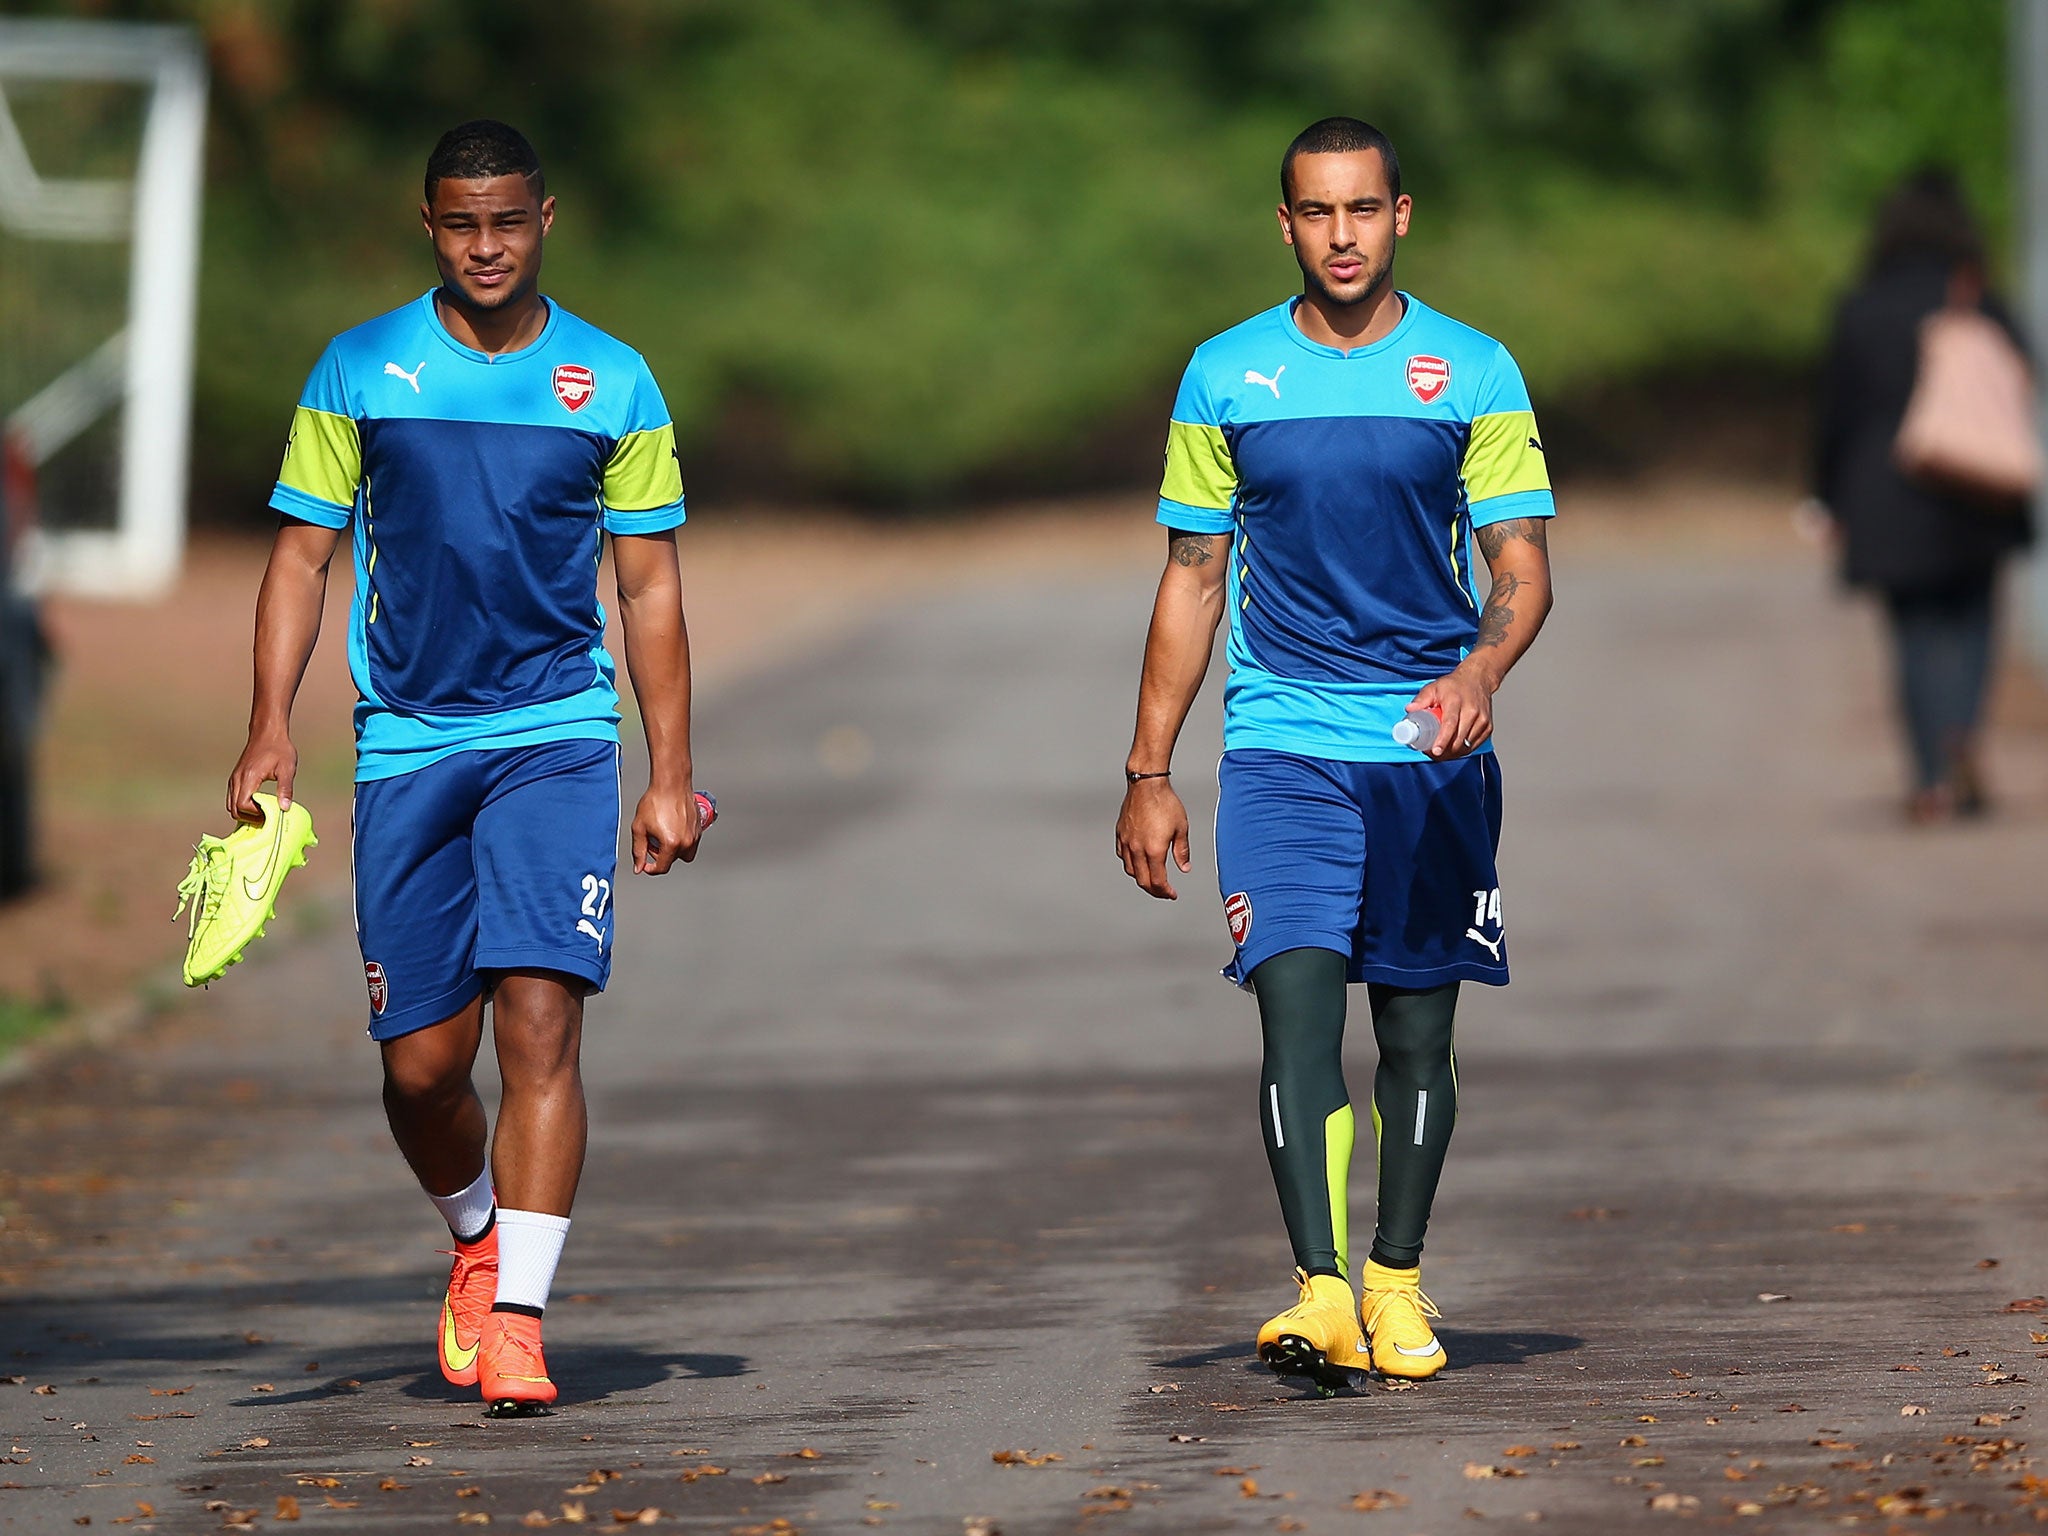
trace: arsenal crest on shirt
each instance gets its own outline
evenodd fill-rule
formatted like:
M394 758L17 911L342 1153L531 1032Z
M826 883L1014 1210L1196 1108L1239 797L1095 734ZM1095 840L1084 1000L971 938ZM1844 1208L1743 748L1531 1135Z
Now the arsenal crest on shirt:
M592 370L586 366L565 364L553 369L552 381L554 392L563 406L571 412L579 411L594 394L595 383Z
M1444 358L1428 355L1417 355L1409 358L1406 367L1406 382L1413 393L1425 404L1433 403L1447 387L1450 379L1450 366Z
M1251 900L1246 892L1237 892L1228 896L1224 903L1224 911L1233 943L1242 949L1250 930L1253 916Z

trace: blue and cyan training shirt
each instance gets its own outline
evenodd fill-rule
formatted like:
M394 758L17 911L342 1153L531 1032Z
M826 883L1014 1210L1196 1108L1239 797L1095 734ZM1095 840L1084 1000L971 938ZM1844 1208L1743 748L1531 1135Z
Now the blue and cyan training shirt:
M1555 515L1543 453L1523 379L1504 346L1404 294L1405 314L1389 336L1347 351L1318 344L1300 332L1291 298L1199 346L1181 382L1170 426L1158 522L1191 532L1231 535L1224 744L1355 762L1425 760L1390 736L1419 687L1454 670L1476 638L1481 599L1471 530L1497 521Z
M460 344L441 323L432 291L414 302L344 333L329 344L304 387L271 505L285 515L338 530L352 525L356 583L349 634L359 782L397 776L464 750L576 739L617 740L618 700L596 587L602 532L634 534L666 531L684 522L684 500L668 408L641 356L551 302L542 334L524 349L494 356Z

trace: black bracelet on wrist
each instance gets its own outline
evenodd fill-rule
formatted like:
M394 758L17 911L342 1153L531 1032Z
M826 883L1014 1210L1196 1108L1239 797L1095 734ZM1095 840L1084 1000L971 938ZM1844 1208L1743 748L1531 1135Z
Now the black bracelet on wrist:
M1170 777L1170 770L1151 772L1136 772L1126 768L1125 775L1127 785L1134 785L1142 780L1155 779L1162 779Z

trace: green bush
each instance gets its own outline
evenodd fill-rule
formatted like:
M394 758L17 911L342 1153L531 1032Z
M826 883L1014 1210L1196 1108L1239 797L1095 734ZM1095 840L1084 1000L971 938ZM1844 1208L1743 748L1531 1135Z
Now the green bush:
M485 113L521 123L540 147L561 203L547 286L569 306L645 351L664 385L688 455L713 449L738 412L762 421L788 475L817 490L923 500L1007 466L1059 458L1135 401L1164 400L1192 344L1294 289L1297 277L1272 225L1275 161L1293 130L1331 111L1370 116L1401 143L1417 224L1399 269L1407 287L1510 343L1540 397L1670 369L1754 361L1797 367L1812 353L1832 296L1855 263L1869 206L1891 178L1928 156L1957 163L1998 231L2008 220L2002 0L1043 0L1005 8L968 0L406 0L336 7L322 0L136 0L108 12L190 18L204 28L216 71L197 427L214 512L262 505L297 386L327 335L421 292L432 273L414 212L424 151L448 123Z

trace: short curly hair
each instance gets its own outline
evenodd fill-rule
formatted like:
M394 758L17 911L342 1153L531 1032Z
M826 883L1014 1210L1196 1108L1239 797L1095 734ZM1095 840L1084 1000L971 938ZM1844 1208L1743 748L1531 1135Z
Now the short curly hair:
M497 120L479 119L463 123L443 133L427 160L424 181L425 201L431 203L440 180L482 180L515 173L527 179L537 199L546 197L545 183L538 155L529 141L517 129Z

